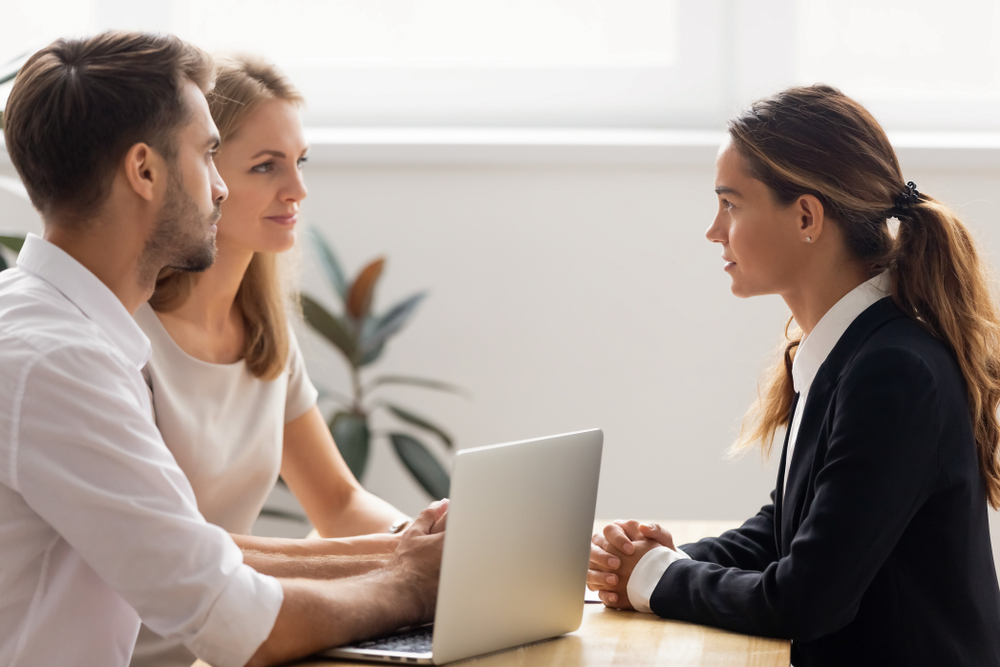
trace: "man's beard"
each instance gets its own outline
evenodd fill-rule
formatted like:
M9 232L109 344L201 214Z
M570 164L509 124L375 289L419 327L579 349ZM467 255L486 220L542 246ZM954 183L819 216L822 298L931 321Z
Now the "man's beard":
M221 214L218 202L210 214L204 214L183 187L180 175L172 166L169 170L167 190L154 230L144 246L140 270L143 276L152 275L154 282L161 269L168 268L188 272L202 272L214 263L216 252L216 237L208 232L210 225L218 221Z

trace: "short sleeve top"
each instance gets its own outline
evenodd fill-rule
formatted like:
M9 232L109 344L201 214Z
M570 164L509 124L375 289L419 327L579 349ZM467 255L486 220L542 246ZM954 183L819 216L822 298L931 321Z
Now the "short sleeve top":
M206 519L232 533L248 534L278 476L281 464L284 425L298 418L316 404L318 392L310 382L294 332L290 332L288 360L284 372L274 380L263 380L251 374L244 359L230 364L214 364L194 358L179 347L148 304L143 304L135 314L136 321L151 341L152 357L142 372L151 389L155 420L164 440L193 487L200 511Z

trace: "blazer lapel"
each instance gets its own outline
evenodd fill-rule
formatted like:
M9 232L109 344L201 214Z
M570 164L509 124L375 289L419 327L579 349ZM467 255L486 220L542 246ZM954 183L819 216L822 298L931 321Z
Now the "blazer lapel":
M785 466L785 453L783 453L776 498L781 501L775 509L775 514L779 540L778 553L782 556L789 554L791 542L808 511L808 506L811 501L816 468L816 458L821 446L825 446L829 434L824 432L823 426L828 417L834 392L843 373L871 335L890 321L906 315L887 297L875 303L859 315L851 324L818 370L805 403L792 459L789 465L787 483L783 478ZM785 449L787 453L787 435Z
M782 539L781 541L784 492L784 484L787 452L791 430L791 425L795 410L800 397L799 393L795 393L789 412L782 451L779 464L774 503L774 525L776 549L778 554L782 556Z

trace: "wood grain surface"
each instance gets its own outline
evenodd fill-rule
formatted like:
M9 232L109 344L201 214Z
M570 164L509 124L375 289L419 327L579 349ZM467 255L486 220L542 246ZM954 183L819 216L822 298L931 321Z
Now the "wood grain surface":
M788 667L790 663L790 641L742 635L708 627L661 619L653 615L609 610L598 604L586 604L580 630L561 637L458 663L478 667L676 667ZM677 545L720 533L740 523L731 521L664 521L657 522L672 533ZM296 663L302 665L370 665L374 663L312 658ZM602 529L609 521L595 521L595 531ZM209 667L200 661L193 667Z

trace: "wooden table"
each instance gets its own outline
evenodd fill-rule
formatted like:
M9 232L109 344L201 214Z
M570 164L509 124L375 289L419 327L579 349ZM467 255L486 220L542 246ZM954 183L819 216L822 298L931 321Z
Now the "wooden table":
M640 667L644 666L681 667L788 667L790 663L790 641L747 636L698 625L661 619L653 615L607 609L598 604L586 604L580 630L562 637L458 663L486 667ZM730 521L658 521L661 525L672 532L678 545L706 536L719 534L739 523ZM319 659L308 659L294 664L307 665L354 665L370 667L376 663ZM606 521L598 521L595 530L602 528ZM200 661L193 667L209 667Z

